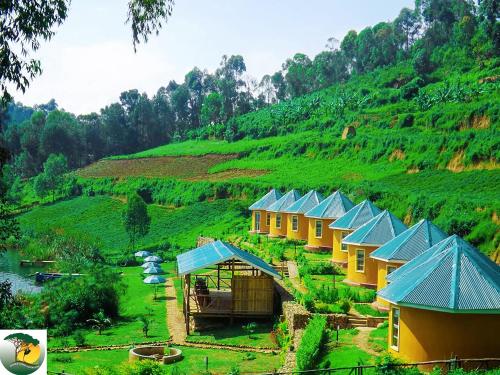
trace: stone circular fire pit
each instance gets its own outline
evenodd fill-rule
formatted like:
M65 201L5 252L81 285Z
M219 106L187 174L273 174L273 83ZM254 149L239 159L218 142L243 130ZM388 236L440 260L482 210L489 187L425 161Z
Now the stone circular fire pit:
M129 354L129 362L140 360L151 360L160 362L164 364L168 364L176 362L182 360L182 351L176 348L160 346L141 346L130 349Z

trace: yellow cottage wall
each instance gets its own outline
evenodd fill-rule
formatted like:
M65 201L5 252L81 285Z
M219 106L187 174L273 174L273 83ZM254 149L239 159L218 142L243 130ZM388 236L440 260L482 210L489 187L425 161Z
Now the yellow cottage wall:
M252 211L252 232L265 234L270 232L269 231L269 227L267 224L266 220L267 212L263 210L254 210L256 211ZM258 232L256 229L256 213L260 211L260 229Z
M328 227L333 220L329 219L323 219L307 218L308 222L308 235L306 239L308 242L306 247L313 248L322 248L331 249L332 245L332 230ZM322 222L322 234L321 238L316 238L316 221L319 220Z
M499 349L500 314L468 314L448 313L404 307L400 307L399 348L391 347L392 329L392 308L390 312L388 345L390 353L408 362L414 362L449 359L455 356L459 358L477 358L498 357Z
M287 215L286 213L279 213L271 212L271 224L269 230L269 236L272 237L286 237L287 231ZM281 228L277 228L276 225L276 215L281 214Z
M403 264L399 263L387 262L379 260L376 260L377 268L377 291L387 286L387 282L386 278L387 274L387 267L394 267L398 268ZM381 306L385 307L389 307L389 303L377 295L376 302Z
M305 218L303 214L296 214L288 213L286 221L287 225L287 230L286 235L288 239L293 240L307 240L308 236L308 222L307 218ZM298 226L297 231L292 231L292 217L297 215L298 219Z
M332 262L340 264L346 266L348 261L348 251L341 251L342 232L352 233L352 230L348 230L332 229L332 240L333 244L332 253Z
M358 284L376 288L377 283L377 264L375 260L370 258L369 255L379 247L375 246L348 245L348 258L347 277L347 281L356 284ZM363 272L356 271L356 249L361 249L365 250L365 266Z

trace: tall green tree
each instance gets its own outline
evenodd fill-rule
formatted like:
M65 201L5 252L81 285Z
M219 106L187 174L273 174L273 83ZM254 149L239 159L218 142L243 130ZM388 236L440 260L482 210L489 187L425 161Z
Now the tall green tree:
M126 232L128 233L132 252L135 250L135 246L137 239L143 237L149 232L151 220L149 215L147 206L142 197L135 193L130 195L129 194L127 205L123 214L123 221Z
M286 72L285 77L290 96L294 97L303 95L311 90L312 67L312 63L309 57L301 53L296 53L292 59L288 59L283 65L283 70Z
M420 30L421 25L420 23L420 19L415 11L405 7L400 12L398 16L394 21L395 33L399 44L407 53L413 44Z
M61 154L50 154L43 166L44 169L42 173L37 176L35 180L35 190L39 196L43 198L50 193L52 194L52 200L55 201L55 195L62 187L64 183L66 173L68 169L68 165L66 157Z

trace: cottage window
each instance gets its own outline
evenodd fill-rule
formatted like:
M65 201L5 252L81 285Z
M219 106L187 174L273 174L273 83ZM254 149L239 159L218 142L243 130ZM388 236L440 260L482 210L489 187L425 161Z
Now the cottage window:
M292 231L298 231L298 217L297 215L293 215L292 218Z
M397 267L395 266L387 266L387 275L388 275L397 269Z
M260 224L261 216L260 212L255 212L255 229L256 231L260 231Z
M270 213L267 213L266 216L266 226L270 226L271 218L271 217Z
M399 338L400 316L400 309L396 308L392 308L392 328L391 347L395 350L399 350Z
M280 229L281 227L281 214L276 214L276 223L275 221L276 228Z
M365 266L365 250L361 249L357 249L356 252L356 271L359 272L364 272Z
M318 238L322 238L322 221L320 220L316 220L315 223L315 237Z
M347 252L348 248L347 250L347 244L344 244L343 242L344 238L348 236L349 234L349 232L343 232L345 231L341 232L341 251Z
M397 269L397 267L395 266L387 266L386 271L387 269L387 275L388 275ZM387 281L387 285L391 284L390 283L390 281Z

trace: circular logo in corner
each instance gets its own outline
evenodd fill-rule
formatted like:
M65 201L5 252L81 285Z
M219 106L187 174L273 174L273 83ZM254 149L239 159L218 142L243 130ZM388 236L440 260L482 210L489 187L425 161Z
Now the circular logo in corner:
M38 338L36 334L28 334L27 331L11 331L8 335L3 334L0 338L0 360L5 369L15 375L23 375L33 373L42 367L45 358L46 348L45 344L46 336Z

